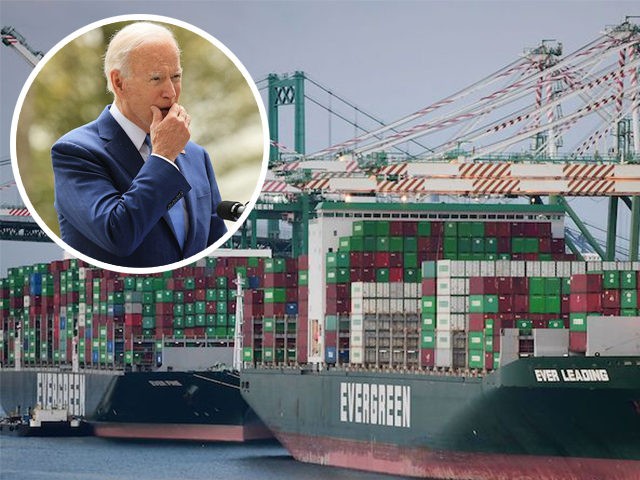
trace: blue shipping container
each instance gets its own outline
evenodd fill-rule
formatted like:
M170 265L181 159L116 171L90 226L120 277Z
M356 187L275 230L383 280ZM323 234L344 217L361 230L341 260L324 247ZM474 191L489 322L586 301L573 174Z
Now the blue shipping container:
M336 363L336 347L326 347L325 354L325 359L326 363Z
M286 306L286 314L289 315L297 315L298 313L298 304L294 302L290 303L287 303Z

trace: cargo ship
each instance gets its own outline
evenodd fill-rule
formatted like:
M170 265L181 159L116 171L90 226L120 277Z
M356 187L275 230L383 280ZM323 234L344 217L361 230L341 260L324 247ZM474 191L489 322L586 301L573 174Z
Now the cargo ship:
M318 205L315 219L309 221L308 295L298 318L306 318L308 343L297 343L297 363L266 359L272 343L265 326L279 319L245 318L245 327L262 322L262 350L259 362L247 350L240 384L244 398L292 455L300 461L408 476L449 479L634 479L640 476L640 262L586 262L565 251L564 216L560 207L533 205L398 204L325 202Z
M161 439L203 441L243 441L273 437L243 400L239 392L239 376L233 365L234 337L237 305L235 279L240 271L249 282L256 282L265 260L254 255L238 258L204 259L197 264L162 275L148 276L126 276L88 266L74 259L10 269L6 278L0 280L2 307L2 330L0 334L0 407L7 414L34 409L63 410L90 423L96 435L115 438Z

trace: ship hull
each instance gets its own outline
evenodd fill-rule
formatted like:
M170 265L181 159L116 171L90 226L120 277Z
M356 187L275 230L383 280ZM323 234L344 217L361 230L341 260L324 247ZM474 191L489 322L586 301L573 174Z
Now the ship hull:
M119 378L110 386L91 421L97 436L113 438L240 442L271 438L272 434L257 417L240 395L238 374L230 371L203 371L199 372L131 372Z
M297 460L301 461L411 476L453 479L572 479L634 479L640 476L640 380L638 360L578 358L539 359L521 359L483 378L416 373L329 370L324 372L249 370L243 372L243 396Z

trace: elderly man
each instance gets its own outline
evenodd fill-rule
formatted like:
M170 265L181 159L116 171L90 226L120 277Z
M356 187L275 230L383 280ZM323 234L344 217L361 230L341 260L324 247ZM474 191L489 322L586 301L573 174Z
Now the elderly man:
M195 255L220 238L227 231L224 222L216 214L216 208L221 199L209 156L203 148L190 141L190 118L184 107L178 103L181 91L182 72L178 45L171 32L162 26L145 22L137 22L124 27L112 39L106 51L104 69L109 90L114 94L114 104L107 106L95 121L67 133L54 144L51 151L55 181L55 202L62 238L70 246L96 260L117 266L132 267L149 267L167 265Z

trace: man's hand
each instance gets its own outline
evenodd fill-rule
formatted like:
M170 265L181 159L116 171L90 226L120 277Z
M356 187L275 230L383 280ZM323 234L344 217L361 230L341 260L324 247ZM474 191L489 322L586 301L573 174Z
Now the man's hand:
M153 152L170 160L174 161L190 139L190 118L185 109L175 102L169 110L165 118L163 119L161 110L152 104L151 108L153 117L150 127L150 134Z

